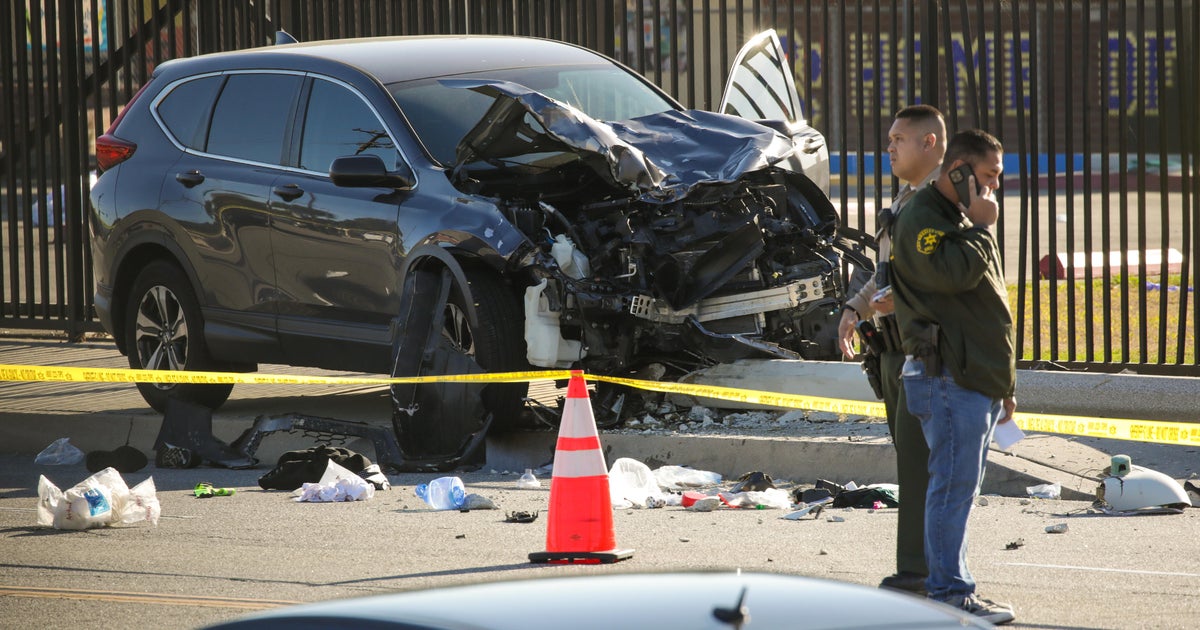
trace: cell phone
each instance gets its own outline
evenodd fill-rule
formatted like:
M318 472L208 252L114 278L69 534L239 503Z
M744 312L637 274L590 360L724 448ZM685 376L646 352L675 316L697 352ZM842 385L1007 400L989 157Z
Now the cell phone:
M892 294L892 288L890 285L880 289L873 294L872 299L873 302L878 302L884 300Z
M964 163L959 166L951 170L948 174L950 180L956 191L959 198L959 202L964 206L969 205L971 199L968 186L969 178L974 176L973 170L969 164ZM982 187L978 185L978 181L976 181L976 192L977 196L983 193Z

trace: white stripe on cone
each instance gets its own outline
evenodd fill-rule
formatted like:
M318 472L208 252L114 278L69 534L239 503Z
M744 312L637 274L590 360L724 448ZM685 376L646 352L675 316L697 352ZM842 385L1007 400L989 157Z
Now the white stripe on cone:
M585 398L566 398L560 426L559 437L575 438L596 437L598 433L589 399Z
M592 450L574 451L558 449L555 454L552 474L554 478L577 478L599 476L607 476L608 473L602 453L599 449Z

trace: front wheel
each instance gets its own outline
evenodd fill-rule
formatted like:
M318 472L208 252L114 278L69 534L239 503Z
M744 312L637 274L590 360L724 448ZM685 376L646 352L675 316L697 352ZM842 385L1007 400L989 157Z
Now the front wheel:
M199 306L187 277L178 266L158 259L146 266L138 275L132 286L125 312L124 329L130 367L135 369L211 371L219 367L209 356L204 339ZM202 385L197 384L137 383L138 388L143 398L156 410L165 412L167 399L174 398L215 409L228 400L233 384Z

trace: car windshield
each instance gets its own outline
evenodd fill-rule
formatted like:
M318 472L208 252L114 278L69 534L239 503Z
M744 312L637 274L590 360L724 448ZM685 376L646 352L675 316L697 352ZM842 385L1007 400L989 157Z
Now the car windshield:
M549 66L495 70L457 75L452 78L497 79L516 83L573 106L595 119L605 121L626 120L674 109L672 103L632 74L616 66L594 64L573 66ZM479 121L493 102L491 97L469 90L445 86L435 78L389 84L389 89L432 157L444 166L454 164L456 147L465 134Z

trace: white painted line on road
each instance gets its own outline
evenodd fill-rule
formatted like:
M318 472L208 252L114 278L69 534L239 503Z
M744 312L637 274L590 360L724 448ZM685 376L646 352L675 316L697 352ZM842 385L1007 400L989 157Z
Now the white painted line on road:
M1144 575L1171 576L1191 577L1200 578L1200 573L1174 572L1122 569L1098 567L1091 567L1068 565L1034 564L1036 563L1001 563L1010 566L1021 566L1039 568L1064 569L1102 572L1125 573Z

